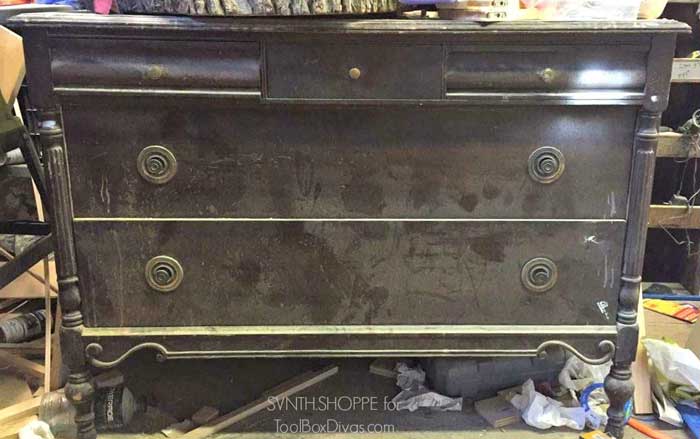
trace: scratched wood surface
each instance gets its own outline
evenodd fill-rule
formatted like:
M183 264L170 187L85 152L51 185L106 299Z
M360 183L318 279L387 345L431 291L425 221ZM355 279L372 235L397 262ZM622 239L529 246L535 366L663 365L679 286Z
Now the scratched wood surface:
M625 218L633 132L636 109L627 107L570 107L432 108L362 107L333 108L289 106L257 107L227 104L214 100L136 98L120 99L70 98L63 110L71 174L72 197L76 217L168 217L385 218ZM171 149L178 162L177 174L169 183L158 186L145 181L137 174L136 159L143 147L156 144ZM553 146L561 150L566 162L564 174L554 184L540 184L528 176L528 157L539 146ZM96 113L111 123L94 123Z
M486 324L601 325L614 323L619 284L624 223L562 222L323 222L284 221L170 222L76 222L75 228L85 315L88 326L298 325L325 324ZM184 281L173 293L159 293L148 288L143 275L147 260L162 253L178 260L184 269ZM530 293L520 284L521 267L530 257L549 256L557 265L560 279L552 290L542 293Z

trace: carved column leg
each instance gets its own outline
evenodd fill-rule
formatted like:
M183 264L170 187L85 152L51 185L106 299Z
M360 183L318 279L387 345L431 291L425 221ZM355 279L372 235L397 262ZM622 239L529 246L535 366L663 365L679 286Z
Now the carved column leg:
M632 398L634 387L631 378L630 366L636 355L638 336L637 311L639 286L641 281L648 217L648 207L651 201L652 179L654 170L660 113L655 112L641 111L638 120L634 148L633 165L631 177L629 205L621 288L619 299L617 317L617 348L610 373L605 380L605 390L610 400L610 406L608 410L608 422L606 432L618 439L622 438L625 421L624 406Z
M96 439L93 402L94 387L86 359L82 338L83 320L77 273L77 265L74 244L72 216L72 206L69 189L68 175L62 130L58 113L43 113L40 133L44 156L45 173L52 207L51 216L52 227L56 242L55 256L59 290L59 298L63 314L60 329L63 360L69 370L68 382L65 387L65 393L76 409L76 421L79 439Z

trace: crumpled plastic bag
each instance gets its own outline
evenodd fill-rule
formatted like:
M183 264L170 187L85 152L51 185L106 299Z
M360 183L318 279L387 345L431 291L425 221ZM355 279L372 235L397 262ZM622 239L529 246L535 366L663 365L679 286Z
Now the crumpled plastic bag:
M398 363L396 370L398 371L397 382L397 386L402 389L392 400L397 410L407 410L412 412L422 407L430 408L441 411L462 411L462 398L451 398L432 391L425 384L425 373L419 366L412 368L403 363Z
M48 424L42 421L38 420L30 421L25 427L21 428L18 435L20 439L55 439Z
M585 363L577 357L572 355L568 359L564 367L558 377L559 382L564 388L578 392L592 384L597 383L603 383L605 378L608 374L612 364L611 360L601 365L591 365Z
M653 365L656 372L671 383L683 386L689 386L697 392L700 392L700 359L690 350L660 340L645 338L642 342Z
M547 429L552 427L565 426L577 430L583 430L586 420L586 414L583 407L564 407L563 404L536 391L532 379L528 379L522 386L521 393L514 396L510 401L516 408L520 410L522 419L530 426L540 429Z

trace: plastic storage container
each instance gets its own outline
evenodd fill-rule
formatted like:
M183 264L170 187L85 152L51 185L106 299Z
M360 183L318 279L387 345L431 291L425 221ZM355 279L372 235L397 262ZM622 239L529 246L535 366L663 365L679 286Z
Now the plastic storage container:
M426 372L426 378L433 389L439 393L453 397L461 397L474 400L492 396L499 390L519 385L531 378L536 381L555 380L566 363L566 354L560 350L554 350L545 358L531 357L501 358L432 358L421 360L421 364Z

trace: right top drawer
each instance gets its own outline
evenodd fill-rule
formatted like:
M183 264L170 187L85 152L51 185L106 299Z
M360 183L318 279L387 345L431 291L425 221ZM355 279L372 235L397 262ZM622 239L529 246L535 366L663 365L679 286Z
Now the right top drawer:
M581 46L498 46L453 47L449 49L447 57L446 78L446 88L448 93L461 91L474 92L556 92L596 90L643 91L646 80L646 58L649 47L632 45L615 47L586 45Z

